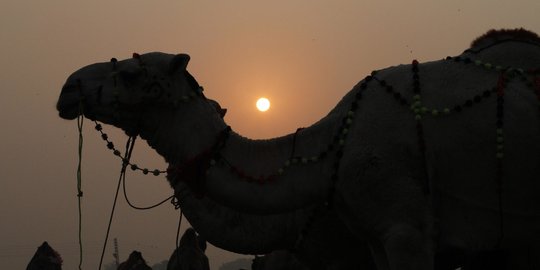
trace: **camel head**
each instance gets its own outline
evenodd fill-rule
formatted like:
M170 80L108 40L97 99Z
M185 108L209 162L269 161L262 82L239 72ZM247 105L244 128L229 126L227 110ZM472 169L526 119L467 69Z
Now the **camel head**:
M202 89L193 77L187 72L186 68L190 57L186 54L169 54L155 52L140 55L135 53L132 58L120 61L113 58L108 62L92 64L82 68L72 74L66 81L57 104L57 108L61 118L72 120L82 115L90 119L100 121L120 128L130 135L142 133L143 129L157 129L157 123L166 123L170 125L174 118L186 122L186 129L197 128L195 121L206 120L199 114L208 113L218 116L223 115L224 111L215 101L207 100L202 93Z

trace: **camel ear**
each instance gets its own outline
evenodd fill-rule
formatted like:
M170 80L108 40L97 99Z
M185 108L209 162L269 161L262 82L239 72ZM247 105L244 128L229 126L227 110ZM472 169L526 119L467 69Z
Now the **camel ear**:
M169 64L169 73L171 74L179 70L186 70L188 63L190 59L190 56L186 54L178 54L173 57Z

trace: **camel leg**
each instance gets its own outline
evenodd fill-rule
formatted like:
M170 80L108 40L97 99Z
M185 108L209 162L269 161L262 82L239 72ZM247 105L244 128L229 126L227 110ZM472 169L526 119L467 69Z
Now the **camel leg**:
M433 270L433 253L431 240L428 233L421 231L408 224L395 224L387 231L383 243L389 266L391 270Z

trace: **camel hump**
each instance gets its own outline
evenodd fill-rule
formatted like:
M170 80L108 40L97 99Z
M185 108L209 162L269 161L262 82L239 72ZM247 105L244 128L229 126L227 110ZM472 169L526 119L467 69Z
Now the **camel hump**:
M523 28L518 28L516 29L503 29L497 30L493 29L480 36L474 40L471 44L471 49L476 49L493 45L497 43L509 40L521 41L525 42L534 43L540 45L540 37L535 33L531 31L527 30Z

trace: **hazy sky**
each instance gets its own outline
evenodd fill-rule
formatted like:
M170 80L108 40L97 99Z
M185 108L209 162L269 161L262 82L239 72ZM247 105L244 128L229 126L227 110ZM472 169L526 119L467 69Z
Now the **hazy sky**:
M460 54L475 37L490 29L522 27L540 33L540 0L463 0L443 1L416 0L404 1L286 0L260 1L246 0L210 1L206 0L146 1L138 0L48 1L0 0L0 118L1 122L0 163L0 263L3 269L24 269L39 244L46 239L64 257L64 269L75 269L78 261L76 183L77 147L77 130L75 121L62 121L57 115L55 104L62 85L69 74L86 64L130 57L133 52L143 53L153 51L191 54L189 70L205 88L206 95L219 101L228 111L226 119L233 129L248 137L266 138L293 132L298 127L307 126L324 116L348 90L372 70L417 60L423 62ZM106 148L88 120L84 129L83 192L83 215L84 269L96 269L116 185L120 163ZM120 198L110 237L118 237L122 261L134 249L142 251L145 258L152 264L168 258L173 250L178 213L168 204L152 211L132 211ZM163 177L128 174L128 191L134 202L143 206L159 201L173 193ZM144 166L163 168L167 165L140 140L134 150L133 161ZM207 252L213 269L240 256L211 247ZM266 113L257 112L254 106L256 98L264 95L272 101L272 108ZM125 144L126 136L110 127L104 127L118 146ZM104 262L112 262L111 243Z

